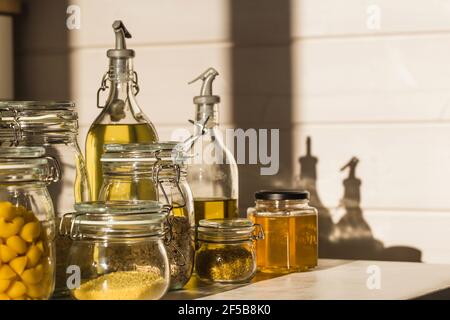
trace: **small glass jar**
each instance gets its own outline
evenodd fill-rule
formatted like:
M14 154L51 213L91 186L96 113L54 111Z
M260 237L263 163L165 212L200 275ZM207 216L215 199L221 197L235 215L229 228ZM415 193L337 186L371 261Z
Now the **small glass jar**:
M84 160L77 141L78 129L78 116L73 102L65 101L0 101L0 145L31 146L40 146L45 148L47 156L52 156L59 162L61 169L61 178L59 182L51 184L48 189L53 201L57 223L63 214L72 211L74 203L89 200L89 188ZM61 238L57 233L56 242L56 253L57 259L55 296L63 296L69 293L64 291L64 284L67 253L70 246L70 240Z
M257 265L259 271L271 273L284 273L306 271L316 267L318 262L318 214L316 209L308 205L309 199L309 193L305 191L260 191L255 193L256 203L255 207L248 208L247 214L249 219L262 226L265 236L264 240L258 242L256 247L257 255Z
M183 150L178 148L179 142L160 142L162 143L138 144L111 144L105 146L105 152L101 159L102 163L102 169L104 176L99 198L104 201L125 200L155 200L171 206L172 210L168 221L171 227L172 235L171 243L167 247L171 269L171 289L181 289L189 280L193 271L194 249L194 230L195 226L193 198L191 190L186 179L186 154Z
M54 208L47 187L51 183L59 180L60 172L56 159L44 156L45 152L44 148L38 147L0 147L0 300L19 299L48 299L54 291L55 265L55 252L54 248L55 226Z
M215 282L228 283L235 283L248 282L255 274L257 269L256 262L255 241L264 238L264 234L259 225L253 224L249 219L237 218L235 219L212 219L208 220L204 219L200 221L197 231L197 243L198 243L195 260L195 268L197 276L202 280ZM256 233L257 228L260 230Z
M166 222L169 209L154 201L115 201L111 202L93 202L76 204L76 212L65 215L60 225L60 233L70 237L73 241L69 252L67 286L74 298L80 300L153 300L160 299L166 292L169 286L170 272L167 253L164 243L167 231Z

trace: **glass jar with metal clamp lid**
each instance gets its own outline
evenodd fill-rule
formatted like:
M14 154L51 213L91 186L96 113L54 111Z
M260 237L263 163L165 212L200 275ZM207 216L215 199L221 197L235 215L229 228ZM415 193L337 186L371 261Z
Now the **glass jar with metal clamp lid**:
M0 300L19 299L48 299L52 294L54 289L55 267L55 254L54 247L55 227L54 208L46 186L59 180L60 171L57 161L53 158L45 156L45 149L41 147L1 147L0 152Z
M29 146L44 146L47 156L52 156L59 162L61 169L61 180L48 186L53 202L57 220L65 213L73 210L73 204L75 203L89 200L89 188L84 160L77 141L78 129L78 116L76 112L74 103L69 101L0 101L0 145ZM68 293L63 291L65 274L65 261L70 241L57 236L56 243L57 257L56 295L63 295Z
M77 141L78 129L78 116L76 112L74 103L69 101L0 101L0 146L44 146L47 156L51 156L57 159L61 167L61 180L51 186L49 190L52 196L57 213L66 212L73 209L73 203L89 200L89 188L87 180L85 163Z
M170 271L167 253L164 242L170 241L169 229L166 222L170 208L155 201L114 201L110 202L90 202L77 204L75 213L66 214L60 224L60 233L73 239L69 255L67 285L73 297L79 300L153 300L161 298L166 292L169 286L170 276Z
M257 224L253 224L250 220L242 218L235 219L205 219L200 221L197 230L197 248L195 260L195 269L198 276L201 280L228 283L237 283L249 281L255 274L257 269L256 262L256 254L255 241L265 238L261 226Z
M171 289L180 289L187 283L191 276L193 268L194 250L194 228L195 224L192 193L186 179L186 153L179 146L179 142L160 142L162 143L138 144L118 144L105 146L105 152L102 157L103 185L100 192L100 199L104 201L125 200L156 200L171 206L172 210L168 220L171 226L172 234L171 244L167 247L171 269Z

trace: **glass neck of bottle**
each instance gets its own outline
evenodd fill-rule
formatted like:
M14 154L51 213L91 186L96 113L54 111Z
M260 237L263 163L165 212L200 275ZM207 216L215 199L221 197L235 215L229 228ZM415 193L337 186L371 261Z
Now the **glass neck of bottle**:
M198 104L200 105L196 105L196 121L202 123L203 123L208 119L206 123L206 128L209 129L213 129L218 128L219 123L219 119L218 110L217 104ZM196 126L196 131L198 131L201 129ZM199 132L195 132L196 134Z
M110 115L113 122L120 122L122 119L133 118L138 121L145 120L144 116L137 103L135 96L138 92L137 76L133 69L132 60L128 58L127 59L121 58L112 58L110 61L108 76L110 87L109 95L105 105L105 108Z
M132 63L130 59L111 59L110 66L108 74L108 78L110 82L110 87L109 96L107 100L107 106L112 102L119 99L125 101L130 99L135 100L133 89L135 88L135 74L133 70Z
M112 101L120 99L121 100L133 99L134 101L134 94L132 90L133 84L131 80L111 80L110 83L111 85L109 95L107 102L107 105Z

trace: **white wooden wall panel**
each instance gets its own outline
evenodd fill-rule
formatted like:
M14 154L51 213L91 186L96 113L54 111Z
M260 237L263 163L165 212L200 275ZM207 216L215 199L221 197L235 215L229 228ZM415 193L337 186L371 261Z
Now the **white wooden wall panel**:
M313 154L319 158L318 169L320 193L326 205L336 206L343 194L342 181L348 175L348 171L341 174L339 170L353 155L360 159L357 169L357 174L362 180L362 207L390 210L406 209L411 210L446 210L450 213L450 149L449 145L450 125L446 124L425 124L421 125L409 124L375 124L371 125L361 124L344 124L340 125L298 125L294 133L297 143L294 147L294 154L305 153L304 138L311 135L313 143Z
M125 2L121 0L69 0L70 4L80 6L82 20L81 29L74 32L70 39L70 47L89 47L110 46L114 38L111 29L112 21L117 20L123 20L133 37L130 41L130 46L142 46L168 44L176 46L181 44L204 43L223 41L229 37L229 23L228 0L215 1L205 0L130 0Z
M136 49L135 69L140 75L141 92L137 100L155 124L162 139L169 139L173 128L188 127L186 120L193 117L192 97L198 93L199 85L188 86L186 82L211 65L222 73L215 83L216 92L223 98L220 108L222 123L233 126L232 98L234 94L251 106L242 113L248 124L257 123L286 129L294 125L292 146L294 169L291 180L298 174L297 157L304 153L304 140L309 134L313 139L313 153L318 157L319 191L323 201L330 208L336 207L343 192L342 181L347 175L338 171L353 155L361 159L357 172L362 181L362 207L375 235L388 245L410 245L422 250L424 261L450 263L448 250L450 217L450 22L450 0L345 0L291 0L291 43L277 41L270 31L278 26L263 23L269 19L274 22L281 14L267 6L254 4L240 7L252 16L251 23L262 31L251 39L255 45L234 47L231 37L232 6L230 0L134 0L125 2L117 0L71 0L81 11L81 30L68 31L68 52L59 49L60 39L37 32L24 35L27 40L21 49L24 64L29 65L30 77L22 80L31 96L50 95L56 84L36 81L49 65L63 69L64 58L68 53L70 65L70 96L77 104L80 115L80 141L82 145L89 125L100 110L95 107L96 92L102 75L107 69L106 51L115 42L110 28L113 20L122 18L133 35L128 47ZM232 92L232 56L237 57L240 62L258 63L263 68L273 68L273 63L285 55L286 49L290 50L292 59L292 85L277 80L284 77L276 69L270 70L274 80L268 91L256 69L254 79L248 78L238 92ZM367 28L368 8L375 5L381 10L380 29ZM45 0L36 8L34 22L56 18L47 9L51 1ZM292 97L292 111L278 108L289 103ZM274 180L285 187L293 181Z
M371 0L345 0L341 1L329 0L291 0L292 36L297 37L321 37L319 38L365 36L398 33L437 33L450 31L450 2L446 0ZM373 6L380 8L380 29L371 29L367 27L367 21Z

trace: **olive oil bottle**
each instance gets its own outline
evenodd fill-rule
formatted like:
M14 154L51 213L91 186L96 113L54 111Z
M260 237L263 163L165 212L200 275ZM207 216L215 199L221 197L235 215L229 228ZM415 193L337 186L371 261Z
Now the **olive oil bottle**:
M139 91L137 74L133 69L132 60L135 55L135 51L126 48L125 38L131 38L130 34L121 21L115 21L112 26L115 33L115 49L107 50L107 55L109 59L109 70L103 77L100 89L97 94L97 106L103 110L90 127L86 142L86 157L88 178L91 188L91 200L98 200L99 193L103 181L103 177L100 159L104 151L104 145L115 143L119 144L149 142L158 142L157 133L153 125L144 114L138 105L135 97ZM100 106L100 93L109 89L108 97L104 106Z
M203 126L194 125L194 137L199 137L192 146L192 151L193 155L188 166L187 175L189 184L193 193L194 201L194 210L196 225L202 219L212 219L235 218L239 216L238 211L238 169L234 157L223 141L221 132L219 127L218 110L219 96L213 95L212 84L218 73L215 69L209 68L203 73L191 82L202 80L202 84L201 91L199 96L194 97L194 103L196 106L196 112L195 123L199 123Z
M195 198L194 203L195 221L198 226L199 221L203 219L221 219L236 218L238 209L237 206L237 199L205 198Z
M146 142L151 141L155 141L157 137L154 130L147 124L96 124L94 123L89 131L86 142L87 168L92 188L97 191L95 199L97 199L103 180L100 159L104 151L104 145L115 143L120 144ZM91 197L95 197L93 193Z

